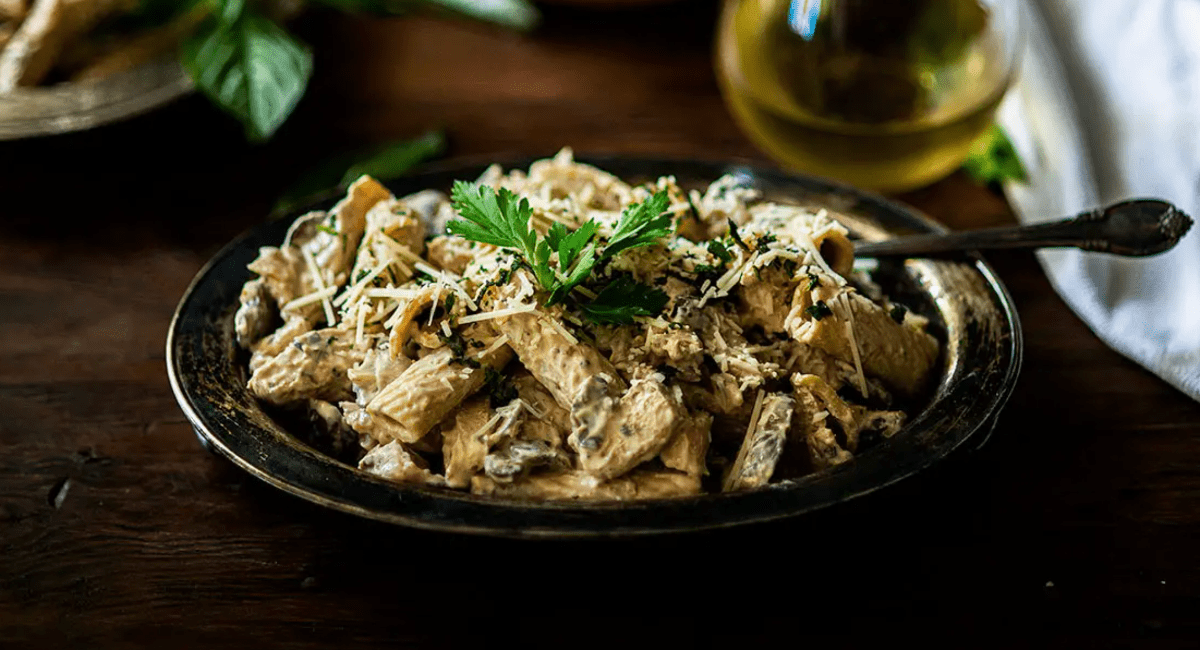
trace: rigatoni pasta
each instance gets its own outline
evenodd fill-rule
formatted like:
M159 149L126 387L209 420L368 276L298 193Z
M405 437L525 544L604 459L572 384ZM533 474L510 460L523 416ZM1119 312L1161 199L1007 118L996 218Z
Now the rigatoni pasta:
M491 168L471 185L459 184L450 196L432 190L398 199L370 177L360 178L334 210L300 216L282 246L265 248L250 267L259 275L245 286L234 322L239 343L250 352L250 390L266 404L319 413L322 428L357 448L359 468L388 480L509 498L607 500L685 496L707 491L747 490L848 462L873 443L896 434L907 420L902 406L922 394L934 376L940 350L924 319L886 299L870 299L852 278L854 250L845 228L826 212L767 202L732 176L717 179L705 190L684 191L671 176L638 186L575 160L568 149L525 170Z

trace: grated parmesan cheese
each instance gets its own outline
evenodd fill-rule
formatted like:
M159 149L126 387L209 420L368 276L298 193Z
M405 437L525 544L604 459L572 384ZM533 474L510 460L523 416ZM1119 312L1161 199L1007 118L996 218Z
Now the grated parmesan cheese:
M521 304L517 306L469 315L459 318L459 324L465 324L484 321L528 312L535 311L537 307L535 304Z
M325 287L314 292L297 298L290 301L283 306L282 311L288 311L324 300L326 300L334 294L336 287Z
M842 299L840 302L844 305L847 319L845 323L847 333L851 346L851 350L856 372L856 378L859 383L859 389L864 398L868 396L868 387L862 367L860 349L855 335L854 328L855 323L852 309L850 305L849 298L847 292L839 295Z
M579 343L578 339L569 332L566 328L562 326L558 319L552 317L547 319L551 326L572 345L576 345Z
M493 343L486 348L475 354L472 358L479 360L497 350L504 345L508 343L510 339L507 335L502 335L493 342Z
M364 341L363 337L364 327L368 304L364 301L357 304L357 317L355 341L355 348L362 348Z
M496 413L479 429L471 436L476 440L483 440L487 432L500 421L503 416L499 413Z
M328 288L320 269L308 248L301 247L300 250L303 257L309 270L313 274L318 290L322 291ZM328 326L334 326L337 322L334 313L333 307L330 299L336 292L337 287L332 287L332 291L327 294L322 296L321 300Z
M525 400L518 397L519 404L525 408L528 412L536 418L540 420L544 419L544 415L538 411L535 407Z
M363 289L388 267L388 262L385 261L370 271L363 279L356 283L349 289L340 296L334 300L332 304L339 307L344 304L350 304L356 301Z
M363 290L363 295L367 298L392 298L413 299L420 295L420 290L410 289L390 288L372 288Z
M747 437L751 436L756 427L761 414L762 407L765 397L765 391L758 390L755 402L746 434Z
M433 301L430 307L429 317L427 322L427 326L432 326L433 324L435 314L437 310L437 306L441 301L443 287L440 284L435 291Z

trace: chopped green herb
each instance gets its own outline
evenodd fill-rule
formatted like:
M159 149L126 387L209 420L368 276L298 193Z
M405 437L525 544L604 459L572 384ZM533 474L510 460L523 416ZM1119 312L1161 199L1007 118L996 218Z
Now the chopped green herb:
M506 406L519 396L516 388L508 378L502 375L489 365L485 369L485 392L489 398L489 405L494 409Z
M817 300L817 302L806 309L805 312L811 317L817 320L820 320L825 317L832 315L832 311L824 301Z
M726 263L732 261L733 257L724 243L720 240L714 240L716 239L707 241L707 247L708 251L718 258L721 262Z
M808 272L807 275L809 282L807 290L811 291L815 289L820 286L819 276L812 272Z
M339 236L339 231L331 227L324 224L317 224L316 228L320 231L333 236Z
M739 232L738 232L736 224L730 219L728 221L729 231L732 238L737 245L745 251L750 252L750 248L741 237Z
M461 333L453 330L449 336L438 331L437 337L451 350L453 356L451 362L466 366L472 368L477 368L481 367L479 362L475 359L466 357L467 347L471 345L474 340L463 337Z

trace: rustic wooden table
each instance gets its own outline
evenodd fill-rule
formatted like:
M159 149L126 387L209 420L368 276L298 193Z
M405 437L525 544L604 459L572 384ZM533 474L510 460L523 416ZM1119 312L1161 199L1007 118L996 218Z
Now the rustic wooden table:
M578 151L761 158L729 121L709 67L714 2L701 1L646 11L605 13L549 8L541 32L528 38L468 25L417 20L315 19L302 25L319 51L317 77L298 114L269 146L245 146L237 127L194 98L132 122L69 136L0 145L0 647L173 647L460 646L519 638L596 647L647 640L685 645L796 644L816 636L833 645L858 647L875 635L954 638L960 647L1062 643L1071 648L1149 643L1148 647L1184 647L1200 638L1200 406L1101 344L1056 296L1031 254L991 255L1022 313L1027 347L1023 376L993 438L983 450L836 509L793 520L705 534L604 542L524 542L461 537L395 528L330 512L274 490L200 448L166 384L163 346L168 319L193 274L225 241L263 218L274 199L297 175L337 150L444 127L452 138L450 154L550 153L567 143ZM1008 223L1013 217L1003 200L958 175L901 198L958 229Z

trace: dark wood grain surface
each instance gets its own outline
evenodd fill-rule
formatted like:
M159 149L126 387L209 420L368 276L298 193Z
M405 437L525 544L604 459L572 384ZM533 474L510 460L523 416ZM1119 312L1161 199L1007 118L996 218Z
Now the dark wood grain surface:
M278 492L200 448L166 384L163 344L171 311L196 271L227 240L264 217L276 196L299 174L333 153L442 126L451 137L450 155L549 153L566 144L581 151L762 159L731 123L717 93L708 55L716 4L700 0L640 11L600 12L548 7L545 28L531 37L430 20L309 19L300 26L318 50L317 77L297 115L268 146L246 146L237 127L194 97L134 121L76 135L0 144L0 646L17 648L112 647L477 647L524 642L567 647L678 646L869 647L880 637L947 640L957 647L1195 647L1200 637L1200 406L1099 342L1054 293L1032 255L1012 253L991 256L1021 311L1027 346L1023 376L993 438L983 449L844 507L781 523L693 535L604 542L525 542L472 538L400 529L336 514ZM1014 219L1003 200L958 175L902 198L957 229L1002 224Z

